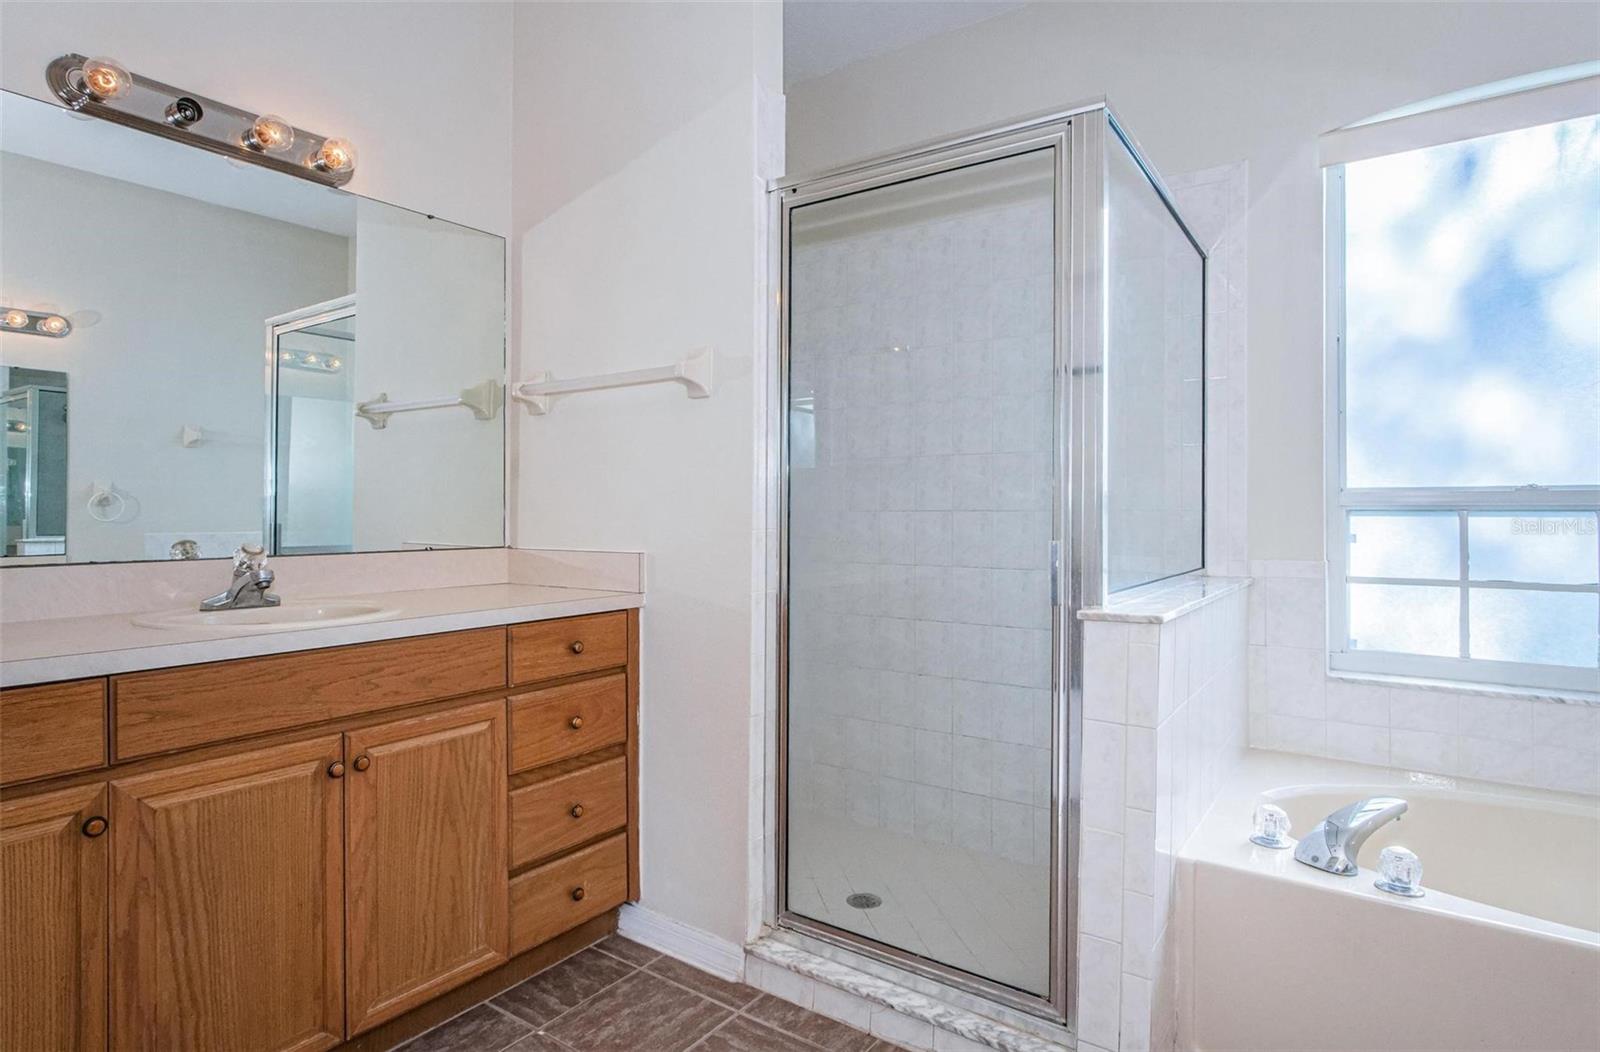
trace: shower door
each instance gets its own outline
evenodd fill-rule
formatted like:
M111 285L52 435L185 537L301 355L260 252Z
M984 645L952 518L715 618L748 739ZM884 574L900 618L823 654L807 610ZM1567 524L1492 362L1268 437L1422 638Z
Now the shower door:
M1062 607L1055 572L1065 514L1061 301L1066 136L1056 133L990 146L863 180L789 189L781 204L785 285L784 602L779 882L781 923L804 934L1042 1014L1063 1016L1065 807Z

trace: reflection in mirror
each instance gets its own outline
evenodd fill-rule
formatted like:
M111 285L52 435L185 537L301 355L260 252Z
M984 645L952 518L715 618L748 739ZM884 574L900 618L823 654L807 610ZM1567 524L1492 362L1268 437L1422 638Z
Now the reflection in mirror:
M260 543L279 554L503 544L503 414L484 420L462 410L408 413L377 431L356 415L356 406L384 395L397 402L449 396L488 381L497 393L504 376L504 241L498 237L226 158L7 92L0 95L0 302L61 314L72 326L59 340L0 330L0 365L8 369L6 420L21 412L11 395L33 386L66 409L54 447L8 443L6 559L17 559L54 539L53 558L78 562L229 556L240 543ZM28 504L12 487L13 474L26 486L26 458L56 457L53 495Z
M0 503L4 508L4 556L32 561L60 561L65 546L67 458L67 378L64 373L0 366L0 416L4 422L6 468L0 488Z

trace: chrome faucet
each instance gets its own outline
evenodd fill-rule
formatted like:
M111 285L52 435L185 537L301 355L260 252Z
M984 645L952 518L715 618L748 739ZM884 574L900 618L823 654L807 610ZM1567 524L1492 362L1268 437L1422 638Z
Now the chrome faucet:
M1298 842L1294 857L1298 861L1333 874L1346 876L1355 875L1358 869L1356 858L1365 840L1380 827L1399 818L1409 807L1405 800L1392 797L1373 797L1355 802L1333 812Z
M232 609L244 609L277 606L281 601L280 596L268 593L275 580L275 573L267 567L262 546L246 544L235 550L232 582L226 591L202 600L199 606L200 611L205 612Z

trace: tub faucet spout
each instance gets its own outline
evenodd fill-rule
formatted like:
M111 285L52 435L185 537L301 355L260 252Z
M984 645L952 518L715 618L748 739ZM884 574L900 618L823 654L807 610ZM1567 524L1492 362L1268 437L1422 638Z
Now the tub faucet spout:
M1357 874L1356 858L1363 843L1376 830L1391 821L1398 820L1409 806L1404 799L1392 797L1373 797L1350 804L1333 812L1300 840L1295 850L1295 860L1333 874L1349 876Z

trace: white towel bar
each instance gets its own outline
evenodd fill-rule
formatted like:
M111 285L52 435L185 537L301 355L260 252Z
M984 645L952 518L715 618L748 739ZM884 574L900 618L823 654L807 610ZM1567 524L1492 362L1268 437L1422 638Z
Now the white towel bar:
M511 385L511 397L525 405L530 415L545 415L551 410L553 398L576 393L675 381L683 386L688 397L697 399L711 397L713 351L705 348L696 351L681 361L671 365L561 380L552 379L549 373L540 373L527 380Z
M377 399L357 404L355 414L369 422L375 430L386 428L389 416L397 413L462 406L469 408L478 420L494 419L504 402L500 384L491 379L473 387L462 390L458 397L407 402L390 402L386 393L380 393Z

